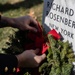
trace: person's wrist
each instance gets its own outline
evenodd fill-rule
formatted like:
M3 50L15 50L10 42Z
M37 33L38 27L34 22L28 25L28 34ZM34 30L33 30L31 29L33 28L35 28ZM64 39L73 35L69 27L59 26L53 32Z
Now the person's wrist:
M13 18L9 18L7 17L1 16L1 22L0 20L2 27L9 27L7 26L12 27L13 27L14 23L14 22Z
M20 55L16 55L16 57L18 61L18 67L21 67L21 64Z
M24 67L23 64L24 63L22 54L18 54L20 55L16 55L16 57L18 61L18 67ZM25 61L25 58L24 59Z

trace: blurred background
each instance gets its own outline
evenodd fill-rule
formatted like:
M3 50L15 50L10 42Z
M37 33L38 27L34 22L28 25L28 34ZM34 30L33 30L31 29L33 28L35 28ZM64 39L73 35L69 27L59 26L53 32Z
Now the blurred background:
M22 16L29 15L36 19L41 23L39 24L42 24L42 20L43 8L43 0L0 0L0 14L4 15L2 16L13 17L18 17ZM5 53L5 50L2 49L6 49L11 45L6 43L8 42L9 43L11 43L10 38L11 37L15 35L15 32L19 31L17 30L19 29L15 29L10 27L9 28L8 27L4 28L1 28L0 31L0 53Z

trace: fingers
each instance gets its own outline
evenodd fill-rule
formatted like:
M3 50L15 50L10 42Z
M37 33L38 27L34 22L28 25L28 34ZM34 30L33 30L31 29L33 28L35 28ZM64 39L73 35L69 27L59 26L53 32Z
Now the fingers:
M38 29L38 24L36 20L32 18L31 19L31 23L33 23L33 26L34 24L37 29Z
M46 58L46 54L43 54L39 56L35 56L34 58L38 64L38 65Z
M32 50L33 53L38 54L40 50L41 49L36 48L38 49Z
M39 31L34 27L27 25L28 26L28 30L36 32Z

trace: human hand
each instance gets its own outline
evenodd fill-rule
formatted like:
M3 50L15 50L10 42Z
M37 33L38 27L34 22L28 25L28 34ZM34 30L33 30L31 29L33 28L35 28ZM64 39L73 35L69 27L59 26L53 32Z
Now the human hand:
M23 30L28 30L36 32L38 31L38 26L37 21L30 16L25 16L21 17L12 19L14 20L14 27L20 28L18 29L25 31Z
M25 16L16 18L12 18L1 16L0 25L1 23L0 28L3 27L9 27L7 26L17 28L23 31L28 30L36 32L39 31L38 25L37 21L30 16Z
M32 50L27 50L22 53L18 55L16 55L16 56L18 60L18 67L30 67L31 68L38 67L41 62L46 58L46 55L45 54L39 55L37 55L39 51L38 49L34 50L30 49Z

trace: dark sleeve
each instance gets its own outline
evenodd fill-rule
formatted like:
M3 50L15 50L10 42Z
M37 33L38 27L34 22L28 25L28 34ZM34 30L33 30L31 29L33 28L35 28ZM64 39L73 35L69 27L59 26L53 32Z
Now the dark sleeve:
M18 61L15 55L10 55L4 54L0 54L0 74L3 75L7 75L11 74L16 75L17 65L18 65Z
M6 27L8 24L8 22L7 21L2 19L0 14L0 28Z

